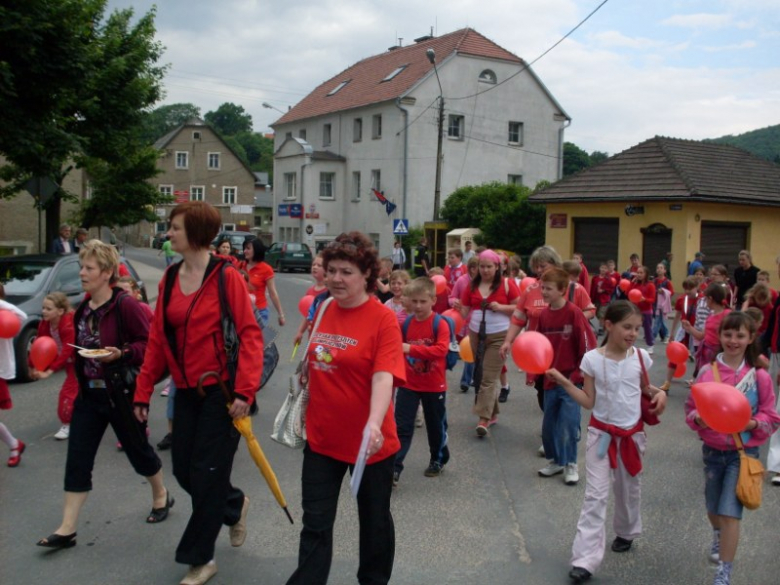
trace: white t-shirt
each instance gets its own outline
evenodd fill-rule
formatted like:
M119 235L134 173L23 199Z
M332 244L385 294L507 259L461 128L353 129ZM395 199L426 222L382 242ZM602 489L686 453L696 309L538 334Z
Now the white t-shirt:
M601 352L602 348L589 351L583 357L580 370L585 374L594 378L596 393L593 414L599 421L625 429L630 429L636 425L641 416L641 367L637 352L641 350L645 367L648 372L652 365L652 360L644 349L633 348L627 357L619 361L606 358Z

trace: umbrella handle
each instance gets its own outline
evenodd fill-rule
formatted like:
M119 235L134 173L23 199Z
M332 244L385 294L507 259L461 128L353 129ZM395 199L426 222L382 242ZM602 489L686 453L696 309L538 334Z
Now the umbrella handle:
M197 385L197 391L200 397L205 397L205 392L203 389L203 381L213 376L217 381L228 403L232 402L233 398L219 374L214 371L209 371L204 373L199 377Z

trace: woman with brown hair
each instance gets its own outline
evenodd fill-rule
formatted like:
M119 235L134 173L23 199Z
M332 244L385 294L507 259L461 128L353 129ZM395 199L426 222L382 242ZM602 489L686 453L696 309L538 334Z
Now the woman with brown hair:
M231 422L248 414L262 375L262 333L255 319L244 279L239 272L210 254L209 245L220 229L221 217L215 208L204 202L193 201L177 205L170 214L168 235L173 248L184 260L168 268L159 286L159 295L147 353L138 381L134 400L136 417L146 422L155 381L160 379L167 368L177 388L174 403L175 432L172 437L173 475L192 499L192 514L176 551L176 561L191 566L181 585L201 585L218 572L214 559L215 542L223 524L229 526L232 546L242 546L246 536L246 521L249 499L230 482L233 460L240 436ZM239 359L235 380L230 379L224 347L219 296L219 282L221 278L240 342ZM228 409L220 385L213 380L199 388L205 373L216 372L221 380L232 389L233 399Z

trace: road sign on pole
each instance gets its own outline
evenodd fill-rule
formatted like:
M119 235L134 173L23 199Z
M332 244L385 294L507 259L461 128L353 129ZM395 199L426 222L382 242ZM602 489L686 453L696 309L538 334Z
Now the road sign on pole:
M393 234L402 236L405 235L409 235L409 230L408 219L393 219Z

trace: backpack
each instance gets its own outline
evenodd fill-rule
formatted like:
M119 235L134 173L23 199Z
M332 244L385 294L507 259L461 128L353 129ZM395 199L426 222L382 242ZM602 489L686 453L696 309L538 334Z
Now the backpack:
M452 371L460 358L460 349L455 336L455 326L454 322L450 317L441 315L434 313L433 326L433 336L436 340L438 337L437 333L440 320L444 320L448 325L450 333L449 349L446 355L446 369ZM402 327L402 334L405 342L409 325L414 316L408 316Z

